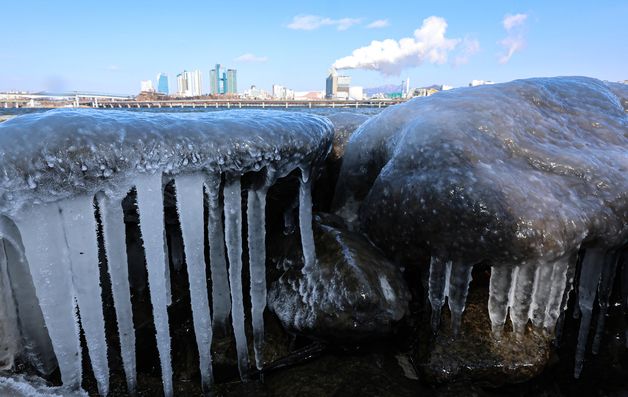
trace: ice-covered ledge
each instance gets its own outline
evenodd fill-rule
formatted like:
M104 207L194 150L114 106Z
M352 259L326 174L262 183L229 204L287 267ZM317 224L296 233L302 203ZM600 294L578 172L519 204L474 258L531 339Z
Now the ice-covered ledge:
M265 267L265 194L275 180L299 168L301 175L299 194L301 231L305 261L311 265L315 257L311 225L311 171L330 151L334 129L328 120L313 115L265 111L238 111L180 115L82 111L55 111L15 118L0 125L0 232L6 252L0 252L0 282L13 288L15 300L7 295L3 309L17 313L22 338L20 346L38 370L47 373L58 363L64 388L80 389L82 374L78 310L100 395L108 394L109 373L99 272L99 249L105 250L119 330L122 359L130 392L136 385L135 343L130 298L122 201L130 191L135 189L165 395L173 395L170 339L167 309L170 297L163 213L164 183L174 179L189 279L194 328L199 351L201 378L204 392L212 382L211 345L213 324L224 324L231 312L241 376L246 377L248 362L242 283L242 244L246 238L250 265L252 317L256 363L260 367L263 338L263 313L266 302ZM208 214L207 230L212 278L212 308L210 312L205 274L204 208L206 201ZM242 236L242 190L248 197L246 216L248 236ZM241 176L254 172L253 183L242 185ZM101 228L105 247L98 246L97 232Z

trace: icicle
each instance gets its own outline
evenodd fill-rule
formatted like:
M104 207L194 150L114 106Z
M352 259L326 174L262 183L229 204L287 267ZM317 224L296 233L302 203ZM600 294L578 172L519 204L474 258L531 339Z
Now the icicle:
M523 335L529 316L529 312L534 286L536 271L536 265L524 263L524 264L517 266L516 273L513 279L513 286L510 307L510 316L513 327L513 329L519 338Z
M265 236L265 214L266 196L267 186L257 190L251 189L248 190L247 219L249 257L252 313L252 320L254 340L254 345L256 365L257 369L262 369L263 363L264 323L263 317L266 304L266 259Z
M604 262L604 250L597 248L588 248L585 252L583 257L579 280L578 291L578 302L581 313L580 325L576 353L574 374L575 378L579 378L583 367L584 358L590 325L594 299L595 301L596 292Z
M212 285L213 319L214 327L219 326L224 328L231 310L231 304L229 286L229 281L225 257L225 246L222 213L219 202L220 184L220 175L216 174L207 176L205 182L207 188L208 198L208 231L210 262Z
M134 394L136 387L136 352L135 333L133 322L128 271L128 262L126 248L126 234L121 201L108 199L102 194L98 198L98 204L101 215L104 242L115 310L116 314L122 359L129 393Z
M558 346L562 337L564 322L571 292L573 290L576 272L576 267L578 259L578 252L576 251L567 258L566 284L567 285L562 295L562 299L560 305L560 313L556 322L555 331L555 338L554 343Z
M74 290L80 311L80 318L86 341L93 370L98 386L99 394L107 396L109 387L109 371L107 357L107 348L99 273L99 265L97 235L97 227L94 214L93 197L89 196L80 196L60 203L65 239L67 245L73 278Z
M473 266L456 261L452 263L449 281L448 296L448 303L451 314L451 321L452 331L454 335L458 335L461 327L462 318L462 314L465 308L466 298L467 298L469 285L472 279L472 272Z
M431 317L431 324L433 332L437 331L440 325L441 311L445 301L446 293L445 289L449 279L449 275L451 268L451 261L446 262L439 256L433 255L431 258L429 273L429 287L428 296L430 303L432 312Z
M304 258L304 262L303 273L308 272L314 264L316 259L315 246L312 227L312 206L310 174L308 169L301 168L301 174L299 192L299 221L303 254Z
M203 393L208 393L213 382L211 354L212 330L207 289L207 282L204 252L204 220L202 214L204 213L203 180L201 176L179 176L175 178L177 208L181 225L190 289L190 293L194 327L199 357L202 388Z
M554 263L542 263L537 264L537 270L535 274L535 280L530 307L530 312L529 317L533 325L538 328L542 327L545 319L545 315L553 284L552 275L554 268Z
M242 280L242 225L241 192L240 177L234 177L224 186L224 199L225 233L227 250L229 261L229 277L231 288L232 321L236 342L238 361L238 366L241 378L246 380L248 369L248 350L245 331L245 319L243 299Z
M166 397L173 396L171 358L171 346L167 308L168 297L166 287L167 283L166 278L166 263L163 234L164 230L163 193L161 172L151 175L138 178L136 185L137 193L137 199L140 221L140 227L147 265L149 286L155 326L157 345L159 353L164 391Z
M81 386L81 352L78 322L73 292L71 268L68 256L60 212L57 203L32 207L17 223L21 234L27 260L39 303L59 366L63 385L69 389L78 390Z
M488 310L494 336L498 337L502 334L508 311L514 269L509 266L505 265L503 266L493 266L491 269L489 292Z
M555 329L557 321L561 311L561 304L568 285L568 273L570 256L567 255L554 262L552 268L550 292L548 298L544 315L543 326L546 332L550 333Z
M609 251L606 256L601 275L600 282L598 286L598 300L599 310L596 331L592 346L592 353L596 355L598 354L601 341L603 334L607 312L618 260L619 260L619 256L616 251Z
M13 368L14 364L14 359L18 352L19 346L19 334L16 308L11 288L8 270L8 261L5 252L4 239L0 240L0 370L9 370Z
M4 216L0 216L0 235L4 241L3 247L7 260L7 269L17 311L25 356L40 374L50 375L57 367L57 362L50 338L46 328L33 283L26 260L19 231L14 223Z

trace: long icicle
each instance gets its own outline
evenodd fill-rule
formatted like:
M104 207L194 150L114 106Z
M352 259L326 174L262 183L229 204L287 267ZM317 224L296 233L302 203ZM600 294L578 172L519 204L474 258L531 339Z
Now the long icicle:
M462 322L462 314L464 311L470 283L472 279L472 272L473 266L457 261L452 262L448 293L448 304L451 314L451 320L452 332L454 335L458 335L460 331Z
M80 318L95 378L97 382L99 393L104 396L108 395L109 385L109 371L107 355L107 348L100 282L97 236L97 227L92 196L82 196L60 202L61 212L65 237L71 265L75 295L80 311Z
M208 233L212 290L213 323L214 327L225 328L231 310L231 306L229 280L225 256L225 243L223 225L223 216L219 201L221 179L219 174L209 174L204 181L207 189L208 203Z
M236 341L236 345L238 360L238 366L240 375L243 380L248 378L248 349L245 331L245 317L243 299L242 274L242 219L241 196L241 188L240 177L236 176L226 183L224 189L224 198L225 232L227 251L229 260L229 277L231 289L232 322Z
M602 249L596 248L587 248L582 261L578 289L578 302L581 313L577 347L575 357L575 362L574 377L579 378L583 367L584 359L595 297L603 266L605 253Z
M259 189L248 189L248 196L247 214L248 236L248 246L249 252L251 296L252 312L252 321L254 340L254 346L256 365L257 369L261 369L263 365L264 321L263 317L266 304L266 260L265 237L265 208L267 187L265 186Z
M489 295L488 308L489 316L491 321L492 331L495 337L501 337L508 312L510 291L512 287L513 269L509 266L503 265L501 266L492 266L491 271L489 289Z
M554 262L552 267L551 286L549 297L544 315L543 326L547 333L552 333L556 327L557 321L560 315L562 299L568 286L568 275L570 255L566 255Z
M299 222L304 260L303 272L307 273L314 264L316 260L315 245L313 236L312 221L312 206L311 189L310 170L305 168L301 168L301 174L299 192Z
M35 368L39 372L46 375L50 374L57 368L57 362L49 334L46 328L43 315L37 297L27 261L25 255L20 233L15 223L4 216L0 216L0 234L3 239L4 250L7 260L7 270L17 310L20 331L23 342L24 356Z
M542 262L537 265L537 269L531 303L530 306L530 314L529 316L533 325L538 328L542 327L545 319L545 315L552 288L552 275L554 268L554 264Z
M82 370L80 357L81 353L79 330L71 277L71 268L67 251L59 208L57 204L47 204L31 208L24 218L20 219L17 223L21 234L27 260L39 303L59 366L63 386L71 390L79 390L81 386Z
M204 219L198 214L203 214L204 199L203 194L203 180L201 176L190 176L184 175L175 178L177 208L181 226L189 283L194 328L199 356L202 390L204 394L209 393L213 380L211 354L212 330L207 289L207 283L204 250Z
M162 176L159 172L152 175L138 178L136 185L137 193L137 201L140 219L140 227L147 265L149 286L155 326L157 345L159 353L164 391L164 396L169 397L173 395L171 356L171 344L167 308L168 300L166 282L166 263L164 243L164 214Z
M529 319L530 307L535 281L537 267L536 264L525 263L518 266L516 271L516 275L513 279L513 286L510 311L510 316L514 332L518 338L522 337L525 331L526 325Z
M437 332L440 325L441 311L445 301L446 293L445 289L449 278L449 274L451 267L450 262L446 263L440 256L432 255L429 270L429 279L428 298L430 302L431 310L431 326L433 332Z
M98 201L103 227L103 235L109 275L111 280L112 293L117 321L121 355L128 389L130 394L134 394L136 389L136 347L128 272L128 261L126 247L124 216L121 201L109 199L100 194Z

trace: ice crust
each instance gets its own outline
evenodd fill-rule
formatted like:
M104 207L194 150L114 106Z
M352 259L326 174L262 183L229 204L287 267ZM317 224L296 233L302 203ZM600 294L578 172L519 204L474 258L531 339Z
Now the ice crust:
M194 327L199 354L203 393L208 393L213 380L210 350L214 326L224 327L231 313L242 379L247 377L248 365L245 293L242 289L242 254L245 241L249 247L254 348L257 368L262 367L263 315L266 306L265 259L265 193L275 180L294 171L319 166L331 148L334 129L328 120L314 115L267 111L235 111L187 115L67 110L22 116L0 126L0 243L0 283L12 287L3 291L0 313L4 318L19 319L21 339L3 328L14 345L7 361L11 362L18 347L40 372L48 374L59 364L64 390L80 391L82 378L79 326L83 329L92 366L100 395L108 395L109 373L100 276L97 232L101 229L118 326L122 359L130 393L135 390L137 382L134 335L122 199L134 191L146 266L165 396L173 395L170 328L167 308L171 304L168 253L164 215L164 185L174 178L178 216L182 230L183 246L175 253L175 267L187 263ZM248 192L247 237L242 234L242 192ZM299 204L311 207L310 182L305 179ZM262 184L241 186L242 175L258 174ZM311 225L311 208L301 208L301 225ZM205 205L209 215L207 221L208 248L204 246ZM206 267L211 268L211 295L208 291ZM205 263L205 247L210 249L210 263ZM305 250L314 259L313 245Z

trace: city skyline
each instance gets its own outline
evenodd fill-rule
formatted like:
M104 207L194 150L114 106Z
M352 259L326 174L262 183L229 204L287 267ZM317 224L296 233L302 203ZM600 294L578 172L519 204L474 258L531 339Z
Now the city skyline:
M154 78L160 72L169 76L170 93L175 92L175 76L183 70L201 70L204 80L218 59L238 71L239 92L253 85L270 91L273 83L301 91L324 91L329 68L336 66L357 85L365 87L396 84L409 77L415 87L442 84L462 86L475 79L499 82L534 76L583 75L614 81L627 79L625 68L628 63L627 27L628 5L611 2L526 2L506 1L495 4L488 2L468 4L462 2L407 4L400 2L381 4L350 1L339 4L328 1L316 4L293 2L198 5L194 14L181 19L180 8L164 1L145 4L73 4L66 2L23 1L4 5L5 15L16 16L0 23L0 31L6 39L0 46L0 91L92 91L136 95L140 81ZM237 15L228 21L210 16L237 9ZM209 82L205 79L202 86L204 92L209 92Z

